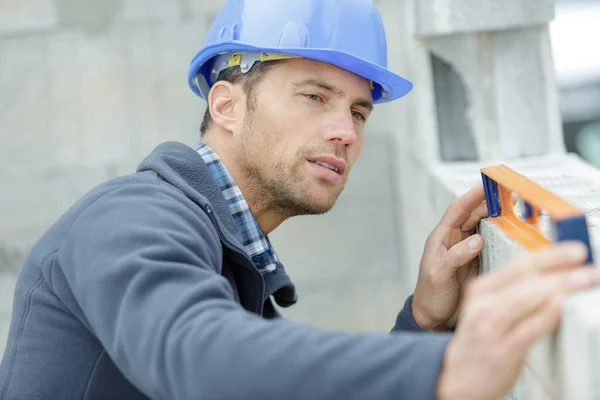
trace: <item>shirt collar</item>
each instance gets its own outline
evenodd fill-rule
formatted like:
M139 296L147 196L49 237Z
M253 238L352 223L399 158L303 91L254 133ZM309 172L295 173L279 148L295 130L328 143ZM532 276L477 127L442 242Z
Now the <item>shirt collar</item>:
M208 146L201 141L195 149L203 159L207 166L214 180L225 198L232 216L241 234L244 248L251 258L258 271L263 275L275 271L279 262L279 260L274 250L268 237L264 236L255 218L238 186L225 165L216 153Z

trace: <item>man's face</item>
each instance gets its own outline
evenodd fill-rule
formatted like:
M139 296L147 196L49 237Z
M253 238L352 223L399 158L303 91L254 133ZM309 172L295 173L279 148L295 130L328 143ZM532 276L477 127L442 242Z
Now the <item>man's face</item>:
M255 101L249 109L247 103L243 104L243 118L237 125L238 133L235 148L236 165L243 174L247 189L251 190L257 206L273 208L287 216L324 213L330 210L343 189L350 171L361 151L363 144L363 132L366 120L372 109L370 81L330 64L304 59L292 59L270 68L255 92Z

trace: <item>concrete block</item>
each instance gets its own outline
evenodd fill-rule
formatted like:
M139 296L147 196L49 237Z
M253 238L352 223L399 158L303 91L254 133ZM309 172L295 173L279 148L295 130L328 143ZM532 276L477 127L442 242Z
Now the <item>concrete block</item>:
M451 153L443 154L443 161L459 161L464 159L463 149L473 148L472 159L512 158L564 152L562 132L554 75L551 70L552 58L547 26L476 34L458 34L427 39L423 42L435 56L447 64L452 75L436 76L435 88L437 99L438 119L444 116L444 107L456 107L456 90L450 92L446 86L453 84L464 91L466 103L461 110L449 109L453 119L440 121L438 137L443 149L449 149ZM472 133L462 138L462 142L456 143L462 137L455 132L466 130Z
M494 85L497 124L498 140L501 150L500 157L522 157L564 152L564 147L557 90L548 28L544 26L497 32L492 35ZM489 140L481 131L480 141Z
M485 245L480 257L481 269L482 273L486 273L492 270L500 268L506 265L515 258L526 253L526 250L510 238L507 233L498 229L489 219L481 221L477 231L482 235Z
M490 0L485 1L477 0L420 0L417 2L416 15L417 25L416 30L417 34L425 36L434 35L446 35L461 32L475 32L506 29L543 24L551 21L554 17L555 0L530 0L526 1L514 0L506 0L501 2Z

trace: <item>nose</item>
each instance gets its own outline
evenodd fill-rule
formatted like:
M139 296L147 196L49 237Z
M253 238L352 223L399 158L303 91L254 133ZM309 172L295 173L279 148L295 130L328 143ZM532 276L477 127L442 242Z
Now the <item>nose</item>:
M331 118L326 129L325 138L325 142L335 142L339 145L342 145L346 148L350 148L357 140L357 128L351 113L343 113Z

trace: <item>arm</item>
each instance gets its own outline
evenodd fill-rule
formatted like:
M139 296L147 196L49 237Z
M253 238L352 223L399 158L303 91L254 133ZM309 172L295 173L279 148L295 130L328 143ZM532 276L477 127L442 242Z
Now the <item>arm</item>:
M220 269L221 245L208 218L201 209L178 192L158 185L140 184L119 189L105 195L85 210L75 222L58 254L58 262L76 299L80 317L96 335L118 367L133 384L150 397L175 399L204 398L248 398L325 399L400 398L409 394L412 400L435 398L436 384L449 336L442 334L347 334L322 331L284 320L268 321L246 311L234 301L232 290L227 281L216 272Z
M421 328L415 320L411 311L412 303L413 296L411 294L407 299L402 309L399 313L396 319L395 325L392 330L392 333L395 333L403 331L420 332L425 332L425 330Z

